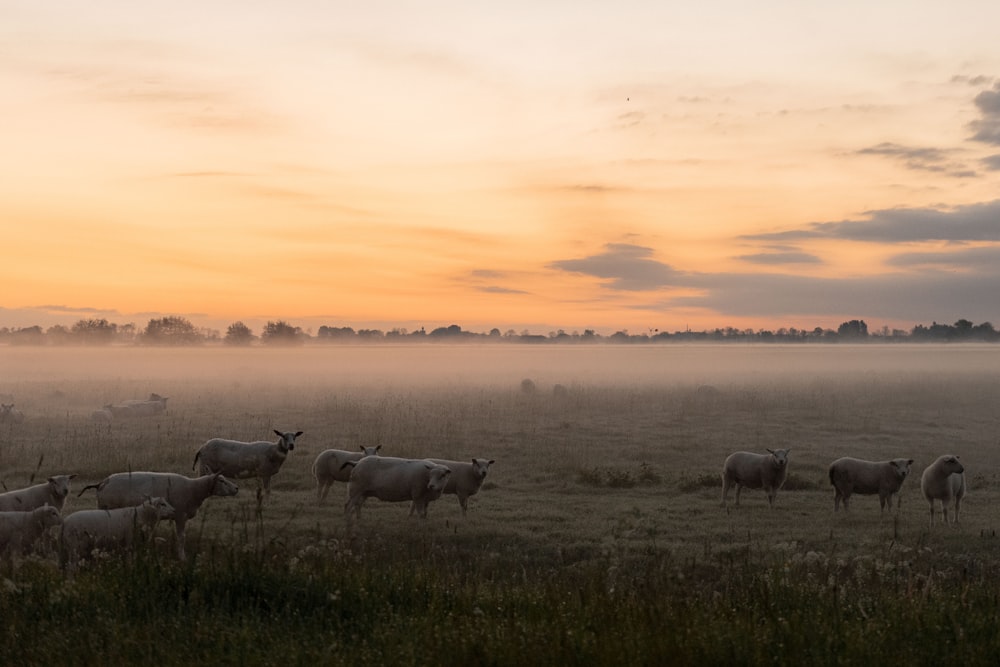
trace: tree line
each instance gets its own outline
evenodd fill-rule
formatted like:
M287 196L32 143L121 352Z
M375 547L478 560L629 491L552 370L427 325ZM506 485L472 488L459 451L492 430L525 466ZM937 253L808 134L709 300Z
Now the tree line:
M427 341L449 342L470 341L524 343L602 343L709 342L812 343L854 342L998 342L1000 334L989 322L977 324L963 318L952 324L917 325L909 330L883 328L870 332L864 320L845 321L836 330L821 328L740 329L729 327L698 331L689 330L669 332L652 329L637 334L622 330L605 337L590 329L569 333L563 330L552 331L545 335L495 328L483 333L468 331L456 324L427 331L423 328L412 331L400 327L385 331L377 329L355 329L348 326L320 326L315 335L283 320L268 321L258 335L241 321L232 322L225 331L197 327L185 318L176 316L150 319L142 330L133 323L119 324L103 319L81 319L70 327L56 325L43 330L40 326L17 328L0 327L0 344L17 345L207 345L216 344L240 347L258 345L289 346L330 343L422 342Z

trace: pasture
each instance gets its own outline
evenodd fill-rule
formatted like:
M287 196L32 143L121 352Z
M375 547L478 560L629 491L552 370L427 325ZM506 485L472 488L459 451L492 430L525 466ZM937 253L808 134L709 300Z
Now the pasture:
M211 437L274 441L272 429L304 431L262 502L254 480L241 480L236 498L210 498L187 527L188 562L173 560L171 525L158 527L163 540L127 558L99 555L72 578L46 557L0 564L1 661L36 665L73 652L72 664L124 662L243 664L701 664L990 663L1000 651L994 616L1000 596L1000 417L1000 346L494 346L376 345L293 349L0 349L0 393L26 414L23 423L0 424L0 481L9 490L58 474L77 473L64 513L96 507L93 491L76 498L76 491L116 471L153 470L190 474L195 450ZM454 495L432 502L426 521L407 516L409 505L368 501L354 530L343 519L346 486L337 482L321 507L309 467L323 449L380 445L387 456L497 460L464 518ZM916 459L898 513L880 515L877 496L854 496L851 513L835 513L827 466L840 456ZM789 479L770 510L762 491L744 490L740 507L721 508L721 463L731 451L790 447ZM919 492L920 472L944 452L958 455L966 466L969 490L959 526L928 525L928 506ZM89 414L103 405L152 393L169 397L165 414L96 424Z

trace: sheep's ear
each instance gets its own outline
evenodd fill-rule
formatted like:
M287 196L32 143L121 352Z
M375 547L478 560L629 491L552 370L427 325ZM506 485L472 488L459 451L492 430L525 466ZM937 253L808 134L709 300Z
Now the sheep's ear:
M767 452L771 454L774 454L774 451L770 449L766 449Z
M376 452L380 451L382 445L380 444L376 446Z
M914 461L913 459L909 459L908 462L909 465L911 465L915 462Z
M495 463L495 460L491 459L488 461L488 465L491 465Z
M72 474L68 476L68 479L72 480L78 476L77 474Z
M302 435L303 433L303 431L297 431L295 435L296 438Z
M274 429L273 432L280 437L283 437L284 434L276 429Z

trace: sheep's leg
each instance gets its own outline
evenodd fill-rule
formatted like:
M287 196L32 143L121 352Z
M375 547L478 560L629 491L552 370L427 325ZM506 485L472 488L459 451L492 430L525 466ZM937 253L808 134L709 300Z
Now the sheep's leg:
M468 497L459 493L458 497L462 511L463 516L466 516L467 511L467 507Z
M324 502L332 484L333 483L319 483L317 490L317 504L321 504Z
M735 501L735 505L739 507L740 501L740 497L742 488L742 484L736 483Z
M723 479L722 503L722 507L726 507L728 498L728 494L731 487L729 480L724 476Z
M186 540L186 517L182 518L175 518L175 534L177 542L176 548L177 550L178 559L182 561L186 560L185 542Z
M954 500L954 523L957 524L959 523L959 516L961 500L961 497L956 496Z

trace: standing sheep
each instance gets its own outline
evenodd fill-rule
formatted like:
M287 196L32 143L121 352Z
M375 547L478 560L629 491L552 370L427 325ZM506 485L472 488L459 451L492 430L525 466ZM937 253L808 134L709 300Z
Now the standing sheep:
M352 514L360 518L361 508L366 498L374 497L382 501L393 502L411 501L410 516L416 512L421 518L426 518L428 504L440 497L451 473L448 467L425 460L415 460L390 457L371 456L346 465L353 467L350 478L348 492L349 498L345 506L345 515L350 519Z
M174 519L177 544L177 555L180 560L186 560L185 543L185 532L186 522L195 516L202 503L210 496L229 497L238 494L238 486L217 472L196 478L190 478L174 473L148 472L126 472L112 474L97 484L84 487L78 495L91 488L97 489L98 507L102 509L124 508L136 505L148 497L163 497L174 509Z
M723 485L722 506L726 507L730 488L736 485L735 505L739 506L740 494L743 487L754 489L762 488L766 493L769 504L772 508L777 491L785 482L787 474L789 449L767 450L768 455L742 451L733 453L726 458L722 474Z
M951 455L942 455L923 471L921 479L921 489L930 506L930 525L934 524L935 501L941 501L943 523L948 524L948 507L950 503L954 503L954 523L958 523L961 502L966 492L964 467L957 456Z
M477 493L486 478L489 468L495 461L491 459L479 458L472 458L471 461L455 461L436 459L428 459L437 464L446 466L452 471L443 490L443 494L454 494L458 496L463 516L466 516L468 498Z
M25 416L23 412L15 408L13 403L9 404L0 404L0 423L7 423L18 424L24 422Z
M904 481L909 474L913 459L900 458L886 461L877 462L848 457L843 457L833 462L829 468L829 479L835 490L835 511L839 510L840 503L843 502L844 511L848 511L850 496L854 493L865 495L878 494L881 510L892 509L892 495L897 494L897 511L901 503L899 492Z
M48 504L61 511L69 491L69 482L77 476L75 473L71 475L60 475L51 477L45 482L28 487L0 494L0 511L29 511Z
M90 554L95 548L110 549L131 547L139 537L149 539L159 520L174 518L175 510L163 497L145 498L140 505L111 509L81 510L68 515L63 521L60 536L60 561L62 565L73 564L83 555Z
M29 511L0 511L0 554L8 552L19 555L28 551L38 538L42 536L48 528L61 524L62 518L58 509L47 504Z
M279 437L277 444L266 441L246 442L217 438L209 439L196 453L192 469L198 466L200 459L200 474L220 473L232 478L258 478L266 496L270 493L270 478L279 471L289 452L294 449L296 438L302 435L302 430L294 433L273 430Z
M312 467L312 473L317 482L317 504L323 503L334 481L349 482L350 476L353 466L346 466L347 462L356 462L365 457L378 455L382 445L376 446L360 446L358 452L353 452L336 449L326 449L316 457Z

